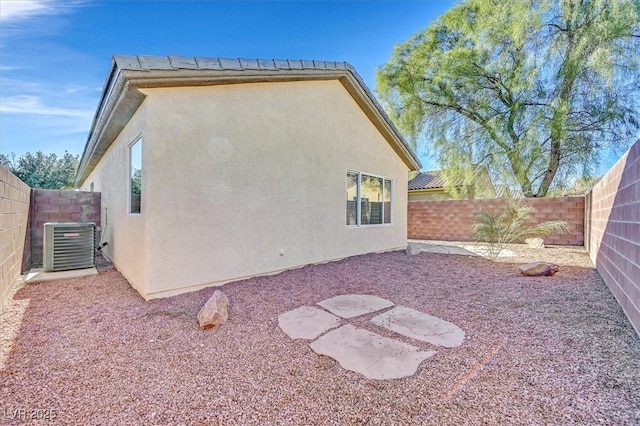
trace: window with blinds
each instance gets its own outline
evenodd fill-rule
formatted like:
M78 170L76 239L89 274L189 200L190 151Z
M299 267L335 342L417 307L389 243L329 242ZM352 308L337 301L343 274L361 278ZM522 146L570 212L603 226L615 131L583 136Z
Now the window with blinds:
M346 225L351 226L376 225L391 224L392 208L392 180L379 176L359 172L347 171L346 188Z

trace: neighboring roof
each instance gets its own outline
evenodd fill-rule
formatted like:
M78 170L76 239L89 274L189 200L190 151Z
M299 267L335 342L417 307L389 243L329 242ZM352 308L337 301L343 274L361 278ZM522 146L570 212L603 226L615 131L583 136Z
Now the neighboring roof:
M315 80L339 80L400 157L411 170L418 170L421 166L419 159L352 66L345 62L336 62L301 60L204 58L198 57L164 56L129 56L115 55L94 118L76 176L75 185L79 186L88 176L111 144L126 125L146 96L139 89L143 88L212 85L253 82L273 82Z
M419 190L441 189L445 187L445 183L442 170L436 170L434 171L428 171L420 173L408 182L408 191ZM464 186L464 178L460 178L452 185L457 187Z

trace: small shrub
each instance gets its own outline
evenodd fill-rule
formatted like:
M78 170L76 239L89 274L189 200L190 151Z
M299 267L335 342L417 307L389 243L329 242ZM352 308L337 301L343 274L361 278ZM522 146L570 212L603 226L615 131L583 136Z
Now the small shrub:
M554 233L565 233L570 229L566 221L550 221L534 225L531 224L531 216L537 210L521 199L511 199L503 210L496 214L481 210L477 212L473 226L475 240L487 242L489 246L489 255L490 259L496 259L507 244L521 242L527 238L544 237Z

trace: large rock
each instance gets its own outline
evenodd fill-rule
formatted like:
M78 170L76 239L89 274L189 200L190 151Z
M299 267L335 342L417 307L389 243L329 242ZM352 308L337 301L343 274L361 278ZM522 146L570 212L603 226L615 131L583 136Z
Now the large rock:
M204 330L221 325L227 322L228 318L228 306L229 300L225 293L219 290L216 290L211 297L201 309L197 316L201 329Z
M528 238L524 240L524 243L530 248L545 248L544 244L544 240L541 238Z
M559 266L555 264L539 261L525 265L519 266L520 273L524 276L531 276L535 277L540 276L552 276L559 270Z

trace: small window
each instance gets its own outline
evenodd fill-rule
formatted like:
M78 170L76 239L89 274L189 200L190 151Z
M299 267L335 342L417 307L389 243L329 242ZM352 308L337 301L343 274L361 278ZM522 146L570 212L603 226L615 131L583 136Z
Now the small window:
M348 171L347 174L346 225L372 225L391 224L392 206L392 181L383 177L361 173Z
M142 174L142 140L138 140L134 144L130 146L130 150L129 154L130 164L130 213L141 213Z
M90 192L94 192L94 182L91 182L90 185Z

